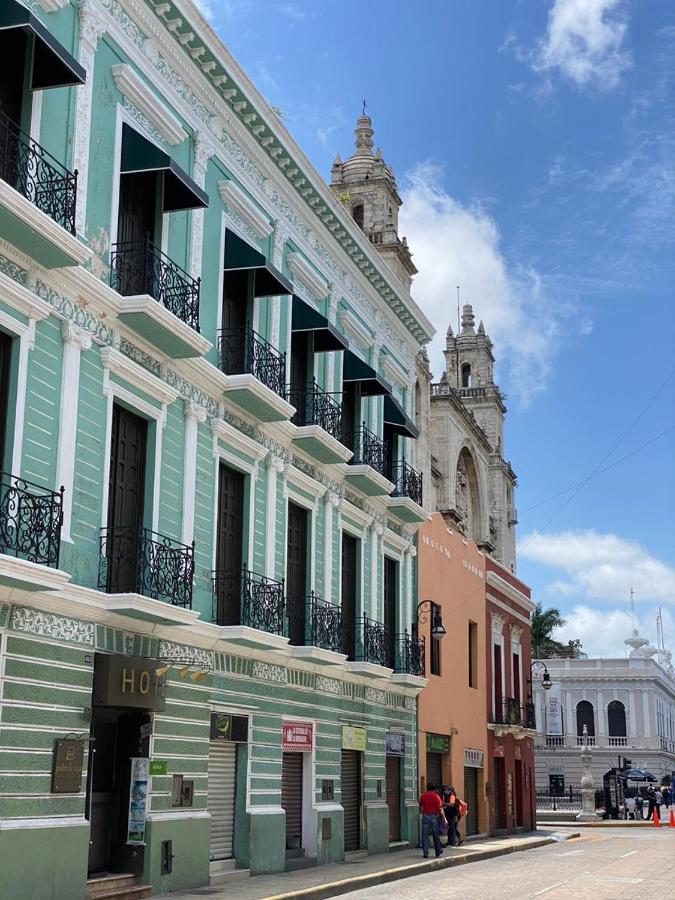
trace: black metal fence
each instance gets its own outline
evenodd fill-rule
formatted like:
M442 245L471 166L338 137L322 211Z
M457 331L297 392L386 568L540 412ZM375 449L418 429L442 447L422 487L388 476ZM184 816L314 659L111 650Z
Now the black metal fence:
M72 234L77 232L75 223L78 171L71 172L25 133L5 114L0 113L0 177L35 206Z
M194 571L194 545L184 545L166 536L142 527L130 526L118 526L102 529L100 540L99 588L109 593L137 593L181 607L191 608Z
M243 326L220 330L218 343L221 367L222 371L228 375L243 374L252 374L267 387L279 396L284 397L286 385L286 356L276 349L249 326Z
M147 293L194 330L199 332L200 279L194 279L153 244L148 236L145 240L118 243L113 246L111 256L110 285L123 296L133 296Z
M386 443L364 425L355 431L353 448L354 454L350 462L354 464L368 465L384 477L387 475L387 454Z
M324 600L312 592L307 602L307 623L309 631L308 638L310 645L337 652L342 652L342 611L340 607Z
M298 426L317 425L337 440L342 440L342 404L334 397L339 396L326 392L318 386L315 381L305 389L295 389L291 387L288 392L288 401L297 409L291 421Z
M390 650L388 633L384 625L364 615L357 623L356 652L357 659L366 662L386 666L389 660Z
M423 506L423 493L422 484L423 476L404 460L393 465L390 477L395 486L392 496L401 496L408 497L420 506Z
M537 786L535 790L536 806L537 810L560 811L575 811L581 809L582 795L581 787L577 785L569 785L558 793L546 786ZM602 789L594 791L595 809L604 809L605 802L604 793Z
M490 714L490 722L494 724L509 725L532 729L536 729L535 707L533 703L523 703L519 698L502 698L497 704L496 710Z
M63 486L58 493L47 489L28 480L19 478L8 473L0 473L0 552L36 563L58 568L63 514Z
M418 639L405 633L396 637L395 644L395 652L394 669L396 673L401 673L419 676L423 676L425 672L425 638Z
M270 579L248 570L245 564L241 570L217 571L213 573L213 593L214 601L213 618L216 624L223 626L242 625L273 634L284 634L285 626L285 608L284 583Z

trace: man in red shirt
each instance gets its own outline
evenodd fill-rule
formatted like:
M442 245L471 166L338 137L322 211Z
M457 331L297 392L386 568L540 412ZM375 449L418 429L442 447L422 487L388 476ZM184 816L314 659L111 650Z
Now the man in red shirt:
M421 816L422 846L424 859L429 857L429 829L431 829L436 857L440 856L443 852L440 842L439 830L440 822L443 817L442 801L436 790L436 785L428 783L427 790L420 796L419 805Z

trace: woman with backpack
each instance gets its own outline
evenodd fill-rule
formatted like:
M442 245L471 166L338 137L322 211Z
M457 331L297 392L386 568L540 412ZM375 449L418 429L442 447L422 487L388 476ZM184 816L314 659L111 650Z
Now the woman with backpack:
M460 816L460 801L453 786L444 786L444 793L443 797L444 809L449 828L448 833L448 846L458 846L463 842L460 837L458 825Z

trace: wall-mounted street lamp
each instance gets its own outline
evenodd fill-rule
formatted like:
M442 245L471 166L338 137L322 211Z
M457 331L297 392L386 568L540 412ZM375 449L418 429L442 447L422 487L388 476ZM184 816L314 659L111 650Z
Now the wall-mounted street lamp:
M543 689L547 691L551 688L553 683L550 677L546 664L544 662L537 660L531 661L531 670L532 674L542 672L542 682L541 682Z
M431 600L423 600L418 604L417 611L417 622L420 624L427 624L430 615L433 613L431 625L431 638L435 640L439 640L446 635L446 630L443 625L441 613L433 609L433 604Z
M155 676L161 677L167 674L173 668L177 669L179 677L182 678L189 676L191 680L196 682L201 680L207 676L210 672L210 668L207 664L191 660L176 659L166 661L160 660L163 664L155 669Z

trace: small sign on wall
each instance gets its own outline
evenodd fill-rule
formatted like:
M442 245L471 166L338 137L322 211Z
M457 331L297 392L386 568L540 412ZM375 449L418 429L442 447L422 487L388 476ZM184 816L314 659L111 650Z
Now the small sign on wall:
M466 767L483 769L483 762L484 754L482 750L480 750L469 748L465 748L464 753L464 766Z
M395 732L387 732L385 735L385 753L388 755L401 756L405 756L405 736L403 733Z
M299 722L282 722L282 751L293 752L311 752L313 745L313 723Z
M367 732L365 728L354 726L342 725L342 749L349 750L355 750L365 752L367 739Z
M53 753L51 793L79 793L81 789L84 749L84 741L76 739L60 739L55 742Z

